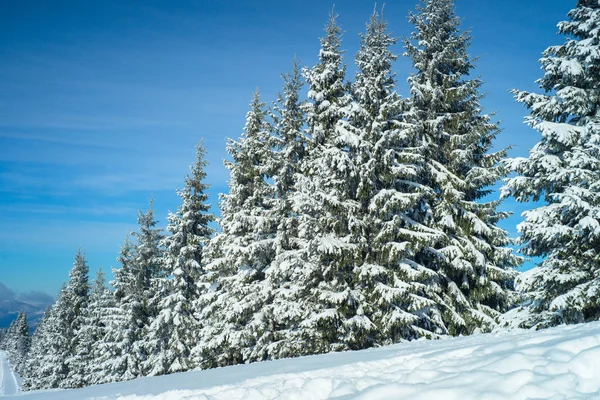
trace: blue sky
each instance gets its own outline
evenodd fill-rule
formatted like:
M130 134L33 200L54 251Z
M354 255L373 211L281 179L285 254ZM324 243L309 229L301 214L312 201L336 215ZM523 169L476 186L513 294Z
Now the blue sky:
M271 102L281 87L280 74L289 71L294 54L308 67L316 62L322 30L333 4L319 0L250 2L237 0L221 1L73 1L12 0L0 2L0 224L0 282L17 292L40 290L55 295L66 280L78 247L84 248L92 270L117 266L116 255L128 231L136 228L137 209L145 210L152 195L162 226L168 211L177 209L179 202L175 193L194 159L194 145L204 137L210 164L207 171L213 205L217 205L217 193L226 191L227 172L222 165L226 137L239 137L254 89L259 86L264 100ZM485 81L484 112L494 112L503 129L496 146L514 145L511 156L525 155L539 137L521 122L528 111L513 101L509 88L536 90L535 80L542 76L537 61L545 47L563 42L555 27L577 1L553 0L456 0L457 13L474 38L469 55L480 57L475 73ZM344 32L343 44L350 74L361 31L374 7L372 1L344 0L335 5ZM412 28L405 19L409 10L414 10L416 0L397 0L385 5L385 14L392 32L400 38L409 35ZM411 71L409 59L401 58L395 65L401 94L407 95L406 78ZM524 207L508 200L503 207L516 213L504 226L514 235ZM404 51L399 43L396 53Z

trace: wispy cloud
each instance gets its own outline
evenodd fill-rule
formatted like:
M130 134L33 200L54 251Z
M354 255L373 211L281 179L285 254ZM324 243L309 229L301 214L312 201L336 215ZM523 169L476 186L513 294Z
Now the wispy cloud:
M78 131L77 136L84 137L94 137L85 131L98 131L113 132L118 131L125 132L133 129L148 128L169 128L185 126L185 123L166 119L164 120L130 116L121 116L117 115L100 117L87 115L81 115L55 114L46 118L42 117L32 121L27 121L15 119L11 124L4 124L0 125L0 129L5 130L24 129L38 131L35 140L52 140L50 139L44 139L47 135L40 135L39 130L44 129ZM29 139L28 133L1 132L0 137L6 137L20 139ZM62 143L73 144L88 144L87 142L78 140L72 141L62 139ZM73 136L73 132L60 132L60 134Z
M3 228L0 232L0 249L4 251L12 251L16 249L34 248L46 251L50 249L57 251L71 250L75 251L79 246L91 252L111 248L118 250L119 245L128 232L136 229L135 214L129 218L131 223L82 220L69 220L50 218L31 219L36 222L34 230L31 224L23 224L21 219L13 218L4 218L0 219Z
M128 172L118 173L120 172L102 174L93 176L84 176L76 179L71 182L75 187L81 188L95 192L101 192L107 195L116 195L131 192L137 192L142 191L149 192L165 190L174 190L182 179L177 175L170 173L161 173L161 171L154 171L150 172Z
M2 207L3 211L12 214L26 214L30 215L41 214L47 216L57 215L102 217L127 216L135 215L138 209L138 205L101 205L85 207L83 206L70 206L62 204L51 205L35 203L18 203L20 204L5 205Z

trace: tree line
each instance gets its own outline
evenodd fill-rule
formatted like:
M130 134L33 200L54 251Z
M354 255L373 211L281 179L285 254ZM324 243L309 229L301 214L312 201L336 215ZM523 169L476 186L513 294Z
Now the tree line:
M355 58L357 73L350 82L341 51L341 29L333 12L326 26L316 65L303 69L295 59L291 73L283 75L283 90L269 108L255 92L241 138L228 141L229 193L221 195L218 233L209 225L215 218L207 202L205 149L201 143L180 195L181 205L169 215L166 233L157 228L153 206L138 215L139 228L122 245L110 291L100 270L93 284L89 282L89 267L81 250L76 256L70 279L35 331L27 355L13 362L27 389L81 386L191 370L336 351L365 349L414 339L489 332L503 325L541 328L558 324L583 322L600 319L600 126L598 82L600 78L600 1L580 0L558 29L567 37L563 45L548 47L541 60L544 77L538 81L543 94L514 91L516 99L531 110L527 120L542 136L527 158L508 159L506 149L492 151L500 126L481 110L481 79L473 78L474 60L468 54L470 35L461 31L453 0L423 0L408 17L415 30L403 43L413 66L408 99L397 94L392 46L397 42L383 17L375 11L369 20ZM522 261L506 231L497 225L510 214L498 210L502 199L489 200L494 185L504 179L503 195L522 201L545 199L545 204L525 212L519 240L524 255L543 257L539 266L525 275L515 271Z

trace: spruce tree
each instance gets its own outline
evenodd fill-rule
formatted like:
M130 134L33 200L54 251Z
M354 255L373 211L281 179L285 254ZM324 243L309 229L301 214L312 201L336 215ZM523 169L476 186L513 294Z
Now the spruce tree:
M262 308L269 300L270 294L265 279L265 270L273 260L275 252L274 239L278 221L273 217L274 185L267 180L272 177L273 165L272 141L269 127L265 119L266 111L257 91L250 106L242 136L238 141L228 140L227 150L233 159L224 163L230 171L229 194L222 196L220 226L223 231L211 241L209 252L212 261L207 267L209 274L208 281L213 283L213 288L199 299L200 319L204 326L200 339L201 345L193 352L204 366L228 365L240 363L248 359L262 324Z
M154 218L153 198L146 213L138 212L138 219L139 231L132 233L136 240L136 245L134 265L137 273L136 298L133 299L132 310L136 329L131 332L134 333L131 350L128 355L131 359L128 370L124 378L126 380L134 377L147 375L149 366L146 361L149 356L147 338L151 323L157 314L162 295L159 281L166 276L163 263L164 252L161 244L163 237L161 230L155 226L159 223Z
M414 132L422 144L423 170L418 180L430 188L428 199L421 207L423 223L438 234L435 241L430 241L414 258L414 262L436 272L428 279L422 293L434 302L441 315L424 322L424 328L436 333L469 334L478 330L489 330L495 326L497 317L508 308L513 279L513 269L519 262L510 249L506 232L496 225L509 214L498 211L499 201L489 201L483 198L491 193L491 186L507 174L500 162L506 155L506 150L490 152L493 142L499 131L497 124L491 122L489 115L482 114L480 102L482 96L479 92L482 82L477 78L469 79L475 61L466 53L471 40L469 35L459 30L460 21L454 14L454 0L424 0L409 18L415 29L410 40L406 41L407 55L411 58L415 72L409 79L411 97L407 129Z
M30 339L28 331L27 317L25 313L19 312L16 319L12 321L7 331L2 344L2 349L6 351L12 367L16 372L21 373L24 371L30 345Z
M116 310L108 316L108 332L105 338L104 356L101 361L103 365L102 369L107 377L107 381L121 381L147 375L149 367L147 363L149 347L147 339L151 322L156 316L160 295L158 281L166 276L162 263L163 253L161 243L163 236L160 229L156 227L157 222L154 218L153 200L151 200L147 213L138 212L139 231L130 234L137 240L134 244L128 238L122 247L118 259L122 267L115 271L115 280L111 283L115 290Z
M67 288L72 294L72 303L73 319L71 329L76 331L81 323L80 318L88 304L89 293L90 289L89 280L89 267L84 253L79 249L74 261L74 265L69 274L70 278Z
M25 367L26 362L30 348L30 343L29 328L26 313L20 312L16 321L14 335L15 337L13 354L11 358L11 362L15 370L19 373L21 373Z
M298 230L304 242L300 261L290 265L293 284L289 291L289 299L297 303L295 314L287 321L290 334L284 341L284 346L294 346L298 355L320 353L351 348L353 339L348 336L353 327L353 317L360 313L358 300L352 286L354 267L359 258L358 247L352 241L352 229L359 204L354 200L358 179L358 173L354 160L358 136L339 127L350 101L349 88L345 79L346 67L343 62L341 47L341 29L336 21L336 15L332 13L322 38L318 64L303 71L308 87L308 101L304 106L308 139L301 173L297 174L294 210L298 217Z
M15 318L16 319L12 320L8 327L5 331L1 342L0 343L0 350L2 350L7 351L9 347L10 348L12 344L11 341L14 334L12 333L14 332L17 319Z
M42 365L43 355L45 350L49 343L47 331L48 322L52 308L48 307L45 312L43 317L38 324L31 338L29 353L23 369L21 372L22 383L22 387L25 391L41 387L37 382Z
M131 365L135 363L130 353L133 344L139 335L139 326L138 322L141 311L140 290L139 284L140 274L135 264L135 246L130 240L131 233L126 236L125 241L120 250L117 260L121 264L121 268L117 269L113 268L114 280L109 283L116 289L109 297L105 298L106 304L103 308L100 318L100 322L104 327L105 332L102 338L93 346L94 364L90 379L92 383L105 383L133 379L134 375L130 370L139 371L136 367Z
M155 228L154 211L151 201L149 209L146 213L138 212L138 223L141 231L128 234L117 259L122 268L112 270L116 279L110 282L114 289L114 305L109 301L102 314L101 320L105 328L105 334L102 340L94 348L96 364L92 377L97 383L115 382L129 380L145 375L148 346L146 337L152 316L151 301L157 298L152 283L155 275L161 270L159 244L161 238L160 231ZM130 239L131 235L137 238L137 243L133 243Z
M510 164L517 176L508 180L504 194L514 196L517 201L542 200L544 204L524 213L525 220L519 225L522 250L526 255L543 257L535 271L530 271L520 285L531 303L528 315L520 326L541 328L560 324L585 322L600 319L600 207L600 93L598 89L600 78L600 3L596 0L579 0L575 8L568 13L569 20L558 24L559 32L567 37L565 43L547 48L540 61L545 75L537 82L544 93L533 93L514 90L516 100L531 110L526 122L542 135L540 140L530 151L528 157L513 159Z
M29 389L56 388L69 388L72 383L68 380L80 365L76 363L75 350L80 343L76 333L84 326L84 319L83 315L88 303L89 289L88 273L89 269L83 252L79 250L75 258L74 266L71 270L69 283L63 287L55 303L48 314L43 323L43 330L36 336L34 347L38 353L33 355L33 360L25 367L26 375L24 382L24 386Z
M273 177L276 195L273 210L277 225L274 242L275 248L275 258L264 274L272 291L272 301L263 307L264 324L251 356L252 360L288 357L299 354L299 343L291 339L294 335L295 328L302 319L303 312L297 302L298 291L302 289L296 284L295 274L303 263L304 248L307 241L300 236L298 214L299 206L296 202L302 198L298 196L297 183L298 175L302 173L302 167L306 153L307 138L304 131L305 115L303 108L305 104L299 96L303 86L302 72L298 60L294 59L292 72L281 76L284 82L282 93L278 94L271 113L271 126L274 143L275 168Z
M386 21L375 11L369 20L356 57L357 73L352 89L353 101L348 110L348 120L341 123L343 127L358 137L355 160L359 179L355 198L361 207L355 215L356 222L352 225L352 239L360 250L360 257L354 272L354 285L361 301L360 311L353 320L355 325L352 338L357 348L390 343L432 334L428 329L437 315L428 311L434 303L424 292L427 281L435 274L430 269L414 261L415 254L423 249L436 237L436 233L425 226L420 216L423 200L430 189L418 180L422 160L413 130L407 129L403 117L404 103L396 91L396 82L392 67L397 57L391 49L397 41L388 30Z
M273 173L278 199L283 203L277 207L284 217L289 216L291 211L290 198L295 189L296 176L300 171L302 161L306 153L306 137L303 131L305 120L303 108L305 104L300 98L300 92L304 85L301 67L298 59L294 58L291 73L283 74L282 78L284 83L282 93L277 94L277 100L273 105L273 111L269 114L272 121L271 128L274 137L273 141L276 152L275 157L275 169ZM285 241L281 246L288 246Z
M73 356L68 360L69 368L69 375L66 381L65 385L74 388L86 386L93 383L93 372L96 367L97 355L94 351L95 347L101 342L104 337L106 328L102 319L105 308L109 303L113 295L106 286L103 270L99 269L90 292L87 306L83 311L81 317L82 322L79 327L74 333L74 341Z
M52 307L47 318L44 322L42 334L37 338L38 344L34 347L40 352L35 354L38 364L35 371L31 371L24 381L24 386L30 390L56 388L63 387L64 382L68 374L68 369L67 360L70 355L70 348L72 337L71 323L73 315L72 310L72 293L65 284L60 292L56 301Z
M70 292L70 306L69 330L68 335L70 340L66 363L67 364L68 374L64 381L61 383L61 387L80 387L86 385L85 377L81 372L85 363L87 362L86 357L91 344L90 339L85 333L88 328L85 314L87 313L90 287L89 282L89 267L81 248L76 255L73 269L70 272L70 280L66 290Z
M190 175L186 176L184 189L177 192L183 202L175 213L169 214L167 230L171 235L164 238L162 244L166 252L163 261L166 276L157 278L161 299L158 303L158 314L150 325L148 341L150 354L147 362L150 375L158 375L189 370L195 366L190 353L196 342L200 323L196 318L194 307L200 296L200 285L205 271L205 261L204 250L213 233L213 229L208 224L215 219L214 215L209 212L210 208L207 191L209 187L205 182L207 162L205 160L206 149L201 143L197 147L197 159L190 169Z

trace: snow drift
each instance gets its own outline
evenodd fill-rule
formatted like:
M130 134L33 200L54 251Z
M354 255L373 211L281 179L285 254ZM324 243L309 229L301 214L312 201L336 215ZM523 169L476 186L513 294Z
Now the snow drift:
M292 399L508 399L529 399L533 398L574 399L600 398L600 322L559 327L540 331L519 330L492 334L485 334L434 341L422 340L374 349L353 352L337 353L176 374L166 376L142 378L131 381L72 390L37 391L5 397L9 399L64 400L96 399L147 400L172 400Z

